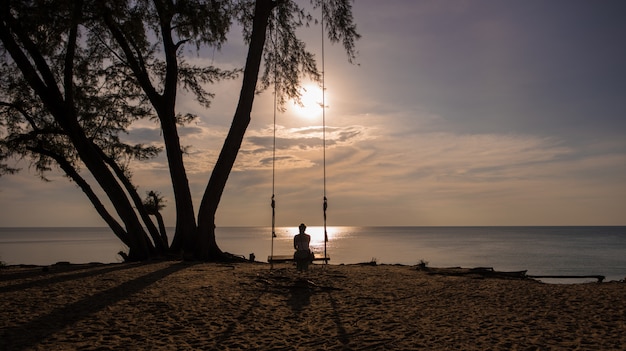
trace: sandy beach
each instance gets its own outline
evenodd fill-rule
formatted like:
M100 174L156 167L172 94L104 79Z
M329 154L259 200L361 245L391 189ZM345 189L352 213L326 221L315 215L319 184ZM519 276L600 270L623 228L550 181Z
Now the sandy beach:
M476 276L456 276L432 275L411 266L315 265L306 273L298 273L292 264L277 264L247 263L225 264L166 261L142 264L53 265L46 269L39 267L3 267L0 271L0 350L622 350L626 349L626 284L617 282L557 285L545 284L532 280L499 279Z

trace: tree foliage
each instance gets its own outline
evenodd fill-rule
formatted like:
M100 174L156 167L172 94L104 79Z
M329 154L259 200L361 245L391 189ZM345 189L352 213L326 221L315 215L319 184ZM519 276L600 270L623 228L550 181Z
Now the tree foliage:
M181 0L177 1L165 0L3 0L0 6L0 175L17 172L8 161L15 159L27 159L42 179L54 168L58 168L80 187L117 236L130 248L129 259L142 259L174 252L201 259L221 259L223 255L215 240L215 214L247 128L255 95L260 90L276 85L281 104L291 98L299 99L299 82L304 76L319 80L320 74L314 56L298 36L298 28L316 23L318 17L311 13L322 13L328 38L343 45L351 62L356 57L355 42L359 37L352 16L351 0L314 0L307 2L284 0ZM196 220L178 128L197 117L177 109L176 100L180 90L193 95L200 104L208 108L215 95L209 89L214 82L242 76L241 92L231 127L205 190ZM145 202L137 195L137 186L132 183L131 161L153 158L164 149L166 154L176 209L176 231L170 248L159 211L163 199L158 192L151 192ZM241 27L248 50L245 66L235 70L191 64L185 59L189 52L221 48L235 24ZM163 146L124 143L122 136L133 123L144 119L154 120L159 126L163 137ZM88 172L112 205L112 213L103 203L84 176ZM159 231L153 223L149 215L158 215Z

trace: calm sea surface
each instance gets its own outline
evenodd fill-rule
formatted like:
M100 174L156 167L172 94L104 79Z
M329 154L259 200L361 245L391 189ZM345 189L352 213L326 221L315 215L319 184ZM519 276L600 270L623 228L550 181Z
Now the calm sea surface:
M415 265L424 259L430 267L492 267L497 270L527 270L530 275L583 275L596 274L605 275L608 280L620 280L626 278L626 227L328 227L329 241L326 248L332 264L369 262L374 260L378 263ZM8 264L28 264L47 265L62 261L76 263L99 262L106 263L121 262L118 252L127 248L106 228L0 228L0 260ZM271 229L266 227L228 227L217 229L217 240L222 250L247 257L254 252L258 261L266 261L272 250L275 255L292 254L292 236L297 233L297 228L277 228L272 248ZM323 227L308 227L307 232L312 235L313 251L324 252Z

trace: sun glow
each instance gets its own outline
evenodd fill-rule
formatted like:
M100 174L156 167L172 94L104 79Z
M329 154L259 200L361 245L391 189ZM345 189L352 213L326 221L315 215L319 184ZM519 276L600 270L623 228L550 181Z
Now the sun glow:
M323 247L324 243L324 226L311 226L306 229L307 234L311 235L311 246L319 247ZM337 234L341 232L340 228L336 227L328 226L327 231L329 241L335 238Z
M293 103L292 110L299 116L303 118L314 118L322 115L323 109L322 107L323 105L322 101L325 100L327 106L327 98L325 99L322 93L322 89L316 85L310 84L302 87L300 91L301 95L301 99L300 104L294 101Z

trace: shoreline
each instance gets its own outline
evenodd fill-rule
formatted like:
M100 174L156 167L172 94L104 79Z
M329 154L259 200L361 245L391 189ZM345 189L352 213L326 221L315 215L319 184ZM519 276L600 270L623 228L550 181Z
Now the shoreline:
M329 263L326 265L333 266L387 266L412 267L432 275L469 276L488 278L513 279L522 279L533 280L547 284L585 284L594 282L601 283L626 283L626 277L623 279L615 279L607 280L606 276L598 274L587 274L583 275L579 274L565 275L539 275L527 274L527 270L515 271L500 271L496 270L492 267L462 267L458 266L450 267L429 267L427 262L423 262L413 265L398 263L378 263L374 260L368 262L352 263L341 263L337 264ZM67 261L60 261L49 265L33 264L4 264L4 262L0 262L0 270L8 268L39 268L43 272L47 272L51 267L70 266L94 266L128 264L150 264L162 262L187 262L176 259L170 259L165 258L139 262L110 262L106 263L100 262L74 263ZM232 255L242 260L230 262L233 264L239 264L243 263L258 264L269 266L271 270L272 265L277 265L292 264L289 262L277 262L251 261L240 255ZM199 261L190 261L189 263L193 264L204 263ZM322 266L326 264L320 263L313 263L313 265ZM225 262L221 264L229 264Z
M533 230L493 227L488 230L464 227L447 230L439 228L426 230L419 227L390 227L384 230L377 227L363 227L356 230L340 227L332 227L334 231L328 252L332 257L331 264L349 264L375 260L379 263L415 265L421 260L429 261L433 267L493 267L499 270L528 270L528 274L540 275L595 274L605 275L608 280L622 280L626 275L626 260L622 254L626 248L626 242L623 229L616 229L595 231L580 227L555 227L551 229ZM10 265L21 264L49 265L59 261L69 261L73 263L86 263L95 261L105 263L117 263L123 261L116 253L125 249L119 246L119 240L106 231L95 231L90 234L80 230L68 231L51 230L17 233L8 232L0 249L0 260ZM218 238L221 250L248 257L251 252L262 262L271 254L293 254L293 245L289 230L280 231L272 251L266 228L222 228Z
M239 350L252 349L307 350L462 349L467 350L622 349L626 349L626 290L623 282L553 285L527 279L504 279L469 276L430 275L414 266L394 265L315 265L307 272L299 274L291 264L275 264L273 270L268 263L234 263L230 264L160 261L147 263L64 265L50 266L46 273L41 267L21 268L9 265L0 269L0 350Z

